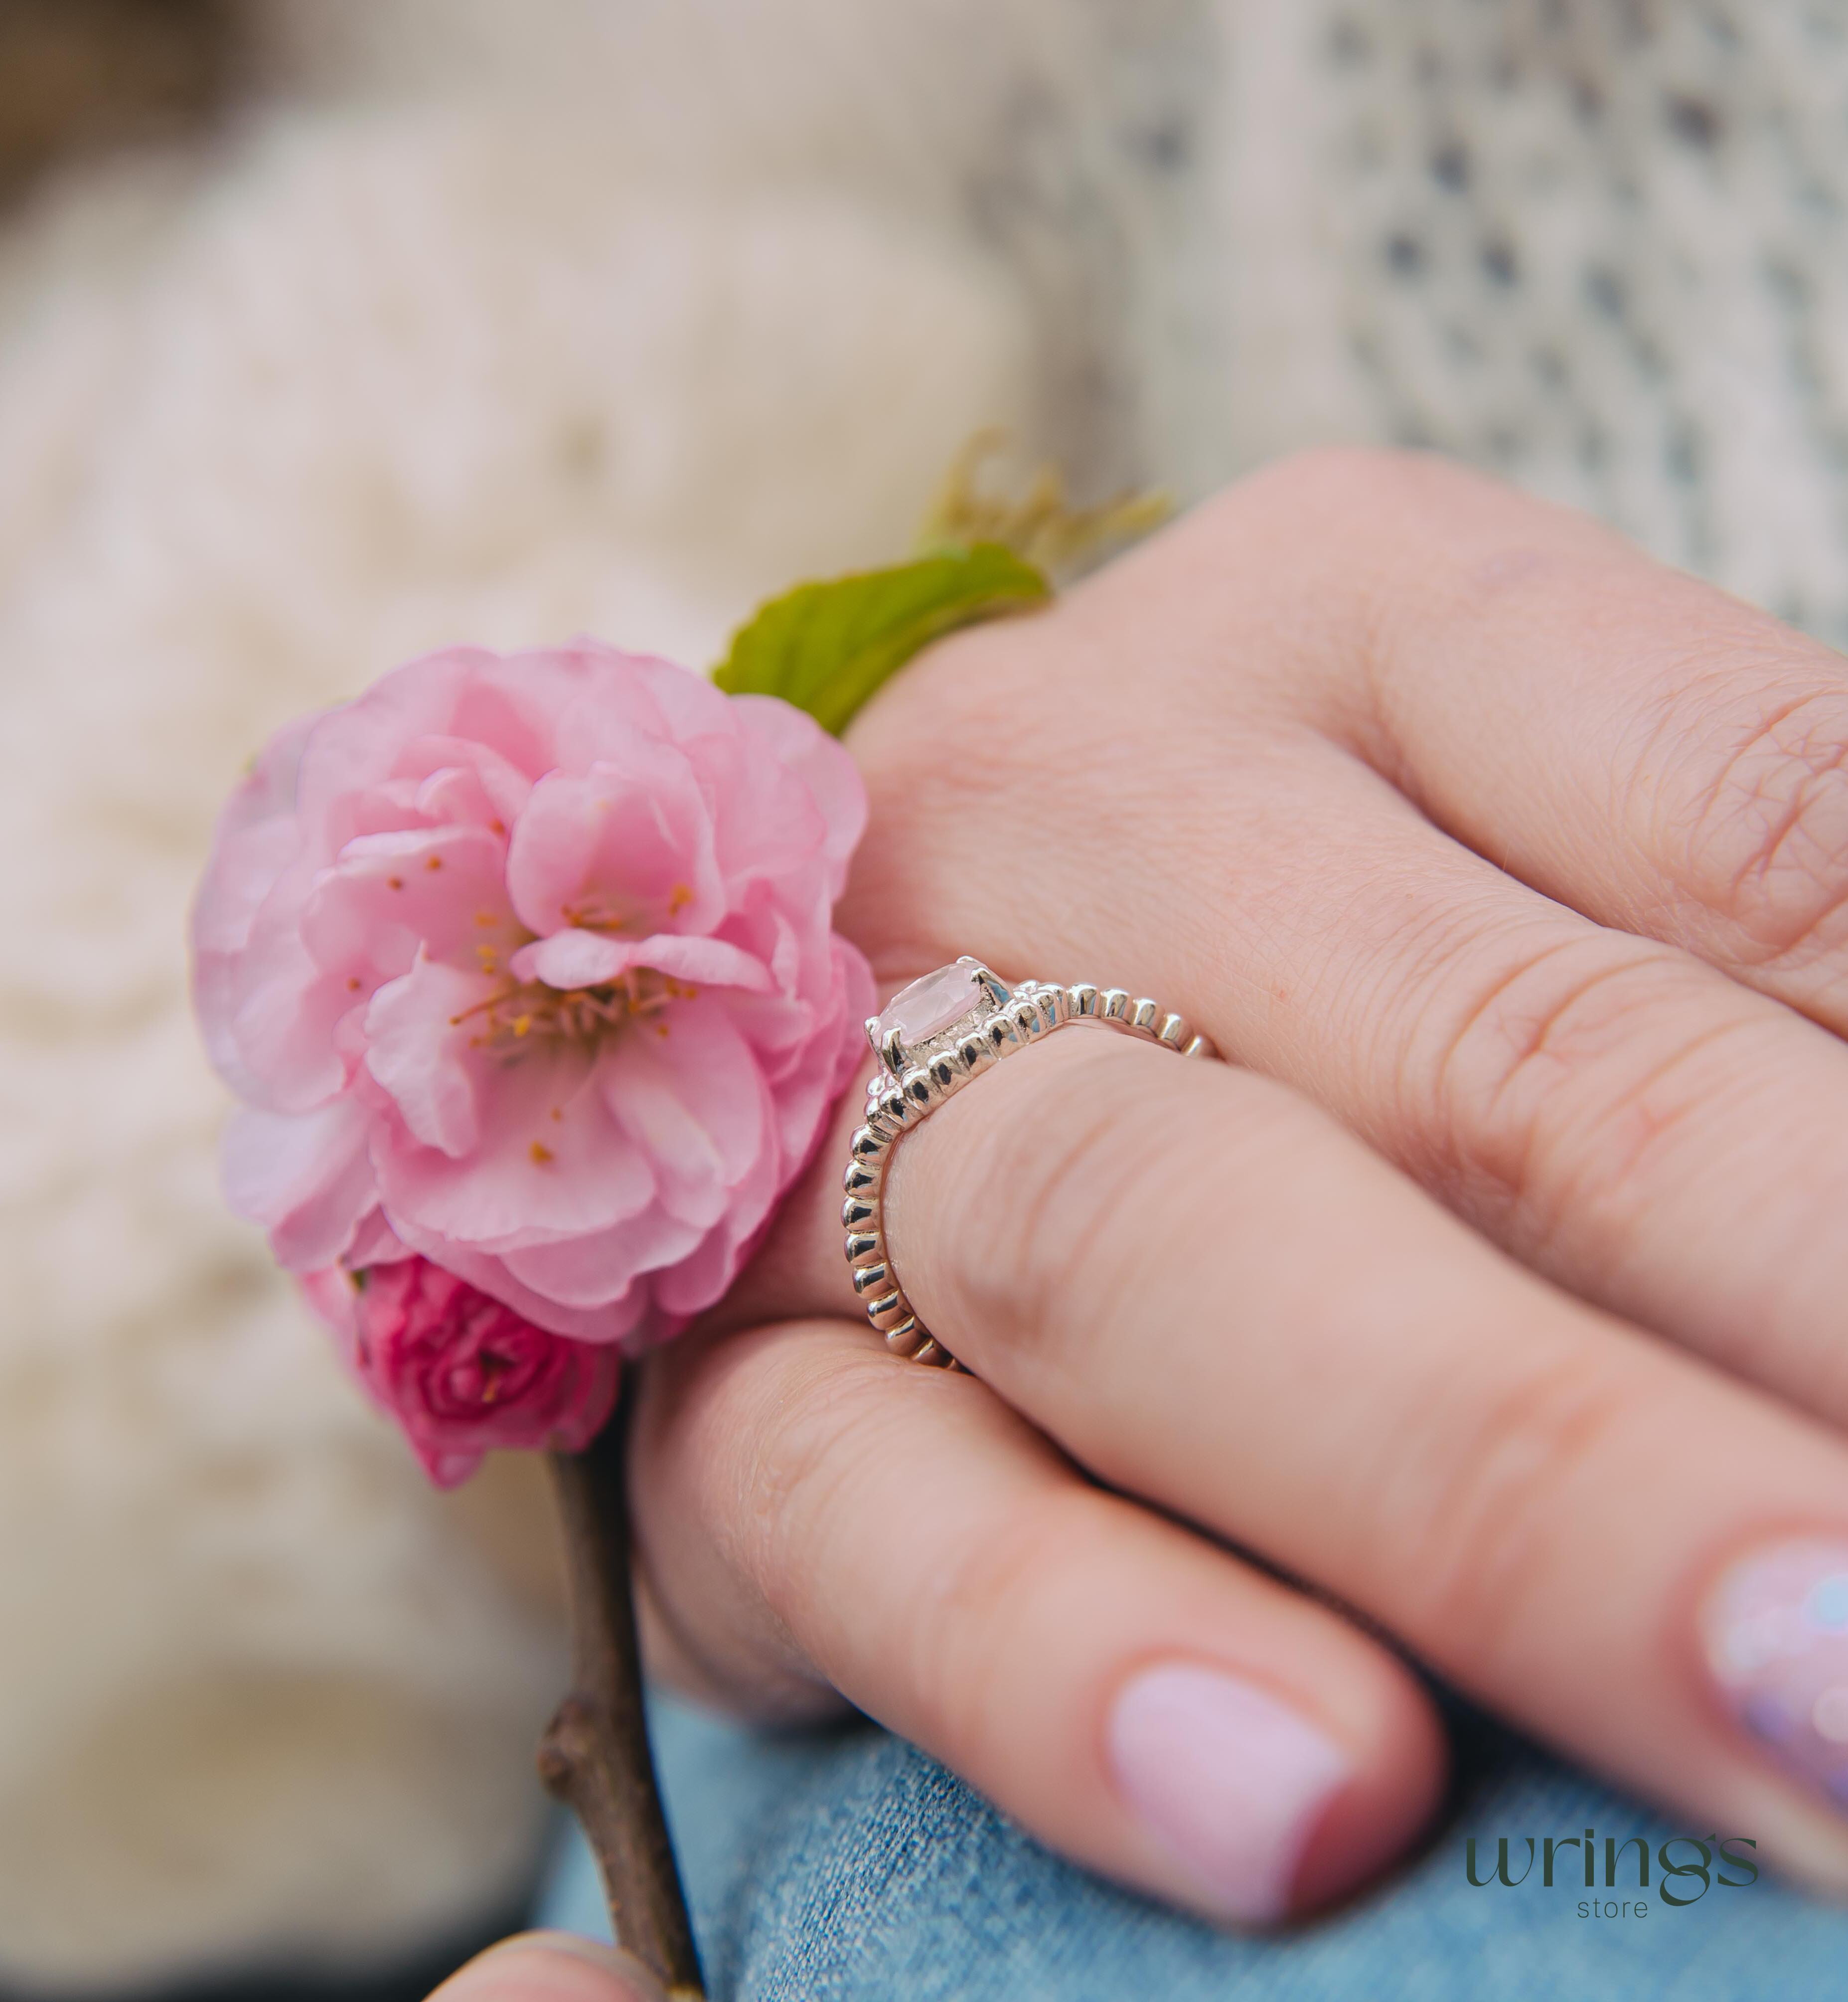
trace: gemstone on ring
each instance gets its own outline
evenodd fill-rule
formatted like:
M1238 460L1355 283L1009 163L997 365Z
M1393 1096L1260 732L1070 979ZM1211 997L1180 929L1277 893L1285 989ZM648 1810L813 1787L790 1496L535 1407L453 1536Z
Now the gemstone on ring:
M918 1319L897 1276L884 1237L884 1182L893 1148L908 1131L993 1062L1074 1023L1099 1024L1193 1059L1216 1059L1218 1053L1208 1037L1195 1034L1184 1018L1123 989L1026 980L1011 988L980 961L965 956L901 989L865 1028L880 1064L867 1080L865 1122L853 1135L844 1182L844 1250L868 1320L894 1355L935 1368L963 1367Z
M952 1031L975 1027L1010 998L1006 987L980 961L964 957L913 982L894 995L882 1012L866 1023L868 1039L893 1075L935 1053L931 1047Z
M983 991L977 971L970 961L961 961L912 982L894 995L878 1019L878 1033L882 1036L896 1027L908 1045L922 1042L975 1010Z

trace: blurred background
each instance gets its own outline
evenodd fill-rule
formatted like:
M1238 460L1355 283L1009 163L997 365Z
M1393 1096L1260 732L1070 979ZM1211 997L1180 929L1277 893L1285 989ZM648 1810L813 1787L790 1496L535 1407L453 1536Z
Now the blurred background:
M197 1052L184 999L183 917L218 801L270 730L431 645L601 637L704 664L758 597L798 578L899 555L951 455L982 427L1006 426L1020 463L1054 458L1081 500L1152 482L1187 500L1281 450L1331 438L1437 446L1581 506L1834 640L1848 623L1848 11L1797 0L0 0L0 1996L409 1995L527 1908L549 1839L531 1750L564 1674L553 1553L537 1469L507 1463L442 1499L354 1392L217 1190L212 1148L225 1103Z

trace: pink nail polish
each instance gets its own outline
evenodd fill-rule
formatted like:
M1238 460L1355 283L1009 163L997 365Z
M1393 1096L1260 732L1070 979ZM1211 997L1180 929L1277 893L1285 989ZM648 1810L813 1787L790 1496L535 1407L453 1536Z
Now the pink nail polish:
M1261 1924L1286 1913L1295 1868L1320 1812L1351 1775L1349 1760L1337 1746L1292 1707L1254 1684L1199 1664L1175 1662L1145 1669L1128 1681L1117 1697L1107 1726L1107 1749L1119 1791L1162 1847L1181 1866L1207 1905L1234 1922Z
M1839 1808L1848 1811L1848 1542L1818 1539L1794 1540L1766 1547L1734 1564L1719 1579L1702 1610L1701 1632L1708 1667L1733 1714L1787 1769L1822 1789Z

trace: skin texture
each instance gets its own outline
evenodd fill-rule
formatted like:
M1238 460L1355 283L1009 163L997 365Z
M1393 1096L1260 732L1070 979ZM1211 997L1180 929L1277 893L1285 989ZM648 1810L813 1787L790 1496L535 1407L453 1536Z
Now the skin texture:
M640 1962L615 1949L560 1932L523 1935L500 1942L467 1964L434 1993L430 2002L664 2002L664 1990Z
M1038 615L947 640L895 678L849 733L874 805L840 919L887 989L966 951L1002 973L1120 985L1186 1013L1233 1062L1210 1068L1083 1028L1011 1059L901 1142L889 1183L888 1239L908 1293L974 1377L895 1362L859 1323L839 1252L839 1174L857 1094L763 1254L710 1326L647 1365L635 1492L655 1659L689 1690L765 1717L811 1715L844 1697L942 1757L1054 1847L1179 1904L1229 1914L1133 1809L1107 1750L1116 1694L1150 1664L1205 1665L1285 1702L1340 1752L1347 1774L1292 1864L1292 1913L1351 1892L1414 1840L1442 1784L1443 1741L1424 1694L1399 1660L1332 1598L1526 1730L1687 1815L1757 1836L1761 1854L1838 1892L1848 1888L1848 1826L1732 1725L1701 1669L1696 1610L1722 1564L1781 1536L1848 1534L1848 670L1837 655L1573 517L1431 460L1341 452L1290 460L1233 489Z

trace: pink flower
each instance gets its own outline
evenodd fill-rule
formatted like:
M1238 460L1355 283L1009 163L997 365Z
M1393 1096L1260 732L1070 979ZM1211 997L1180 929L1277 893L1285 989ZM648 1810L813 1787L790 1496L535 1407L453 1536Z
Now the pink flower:
M334 1268L303 1278L303 1292L339 1336L350 1364L378 1402L398 1418L426 1471L438 1486L454 1487L474 1472L486 1450L498 1448L541 1448L575 1452L588 1446L610 1415L619 1383L619 1352L612 1345L577 1341L542 1331L486 1295L422 1258L411 1256L354 1275Z
M855 1067L873 990L863 959L832 931L832 912L865 818L864 793L848 754L802 713L772 698L727 696L689 672L586 642L509 657L457 648L401 667L354 702L281 731L225 809L194 916L194 998L214 1062L246 1104L226 1135L225 1178L234 1205L268 1227L277 1257L297 1274L371 1267L414 1250L545 1331L635 1348L666 1337L724 1293L818 1142L831 1104Z

